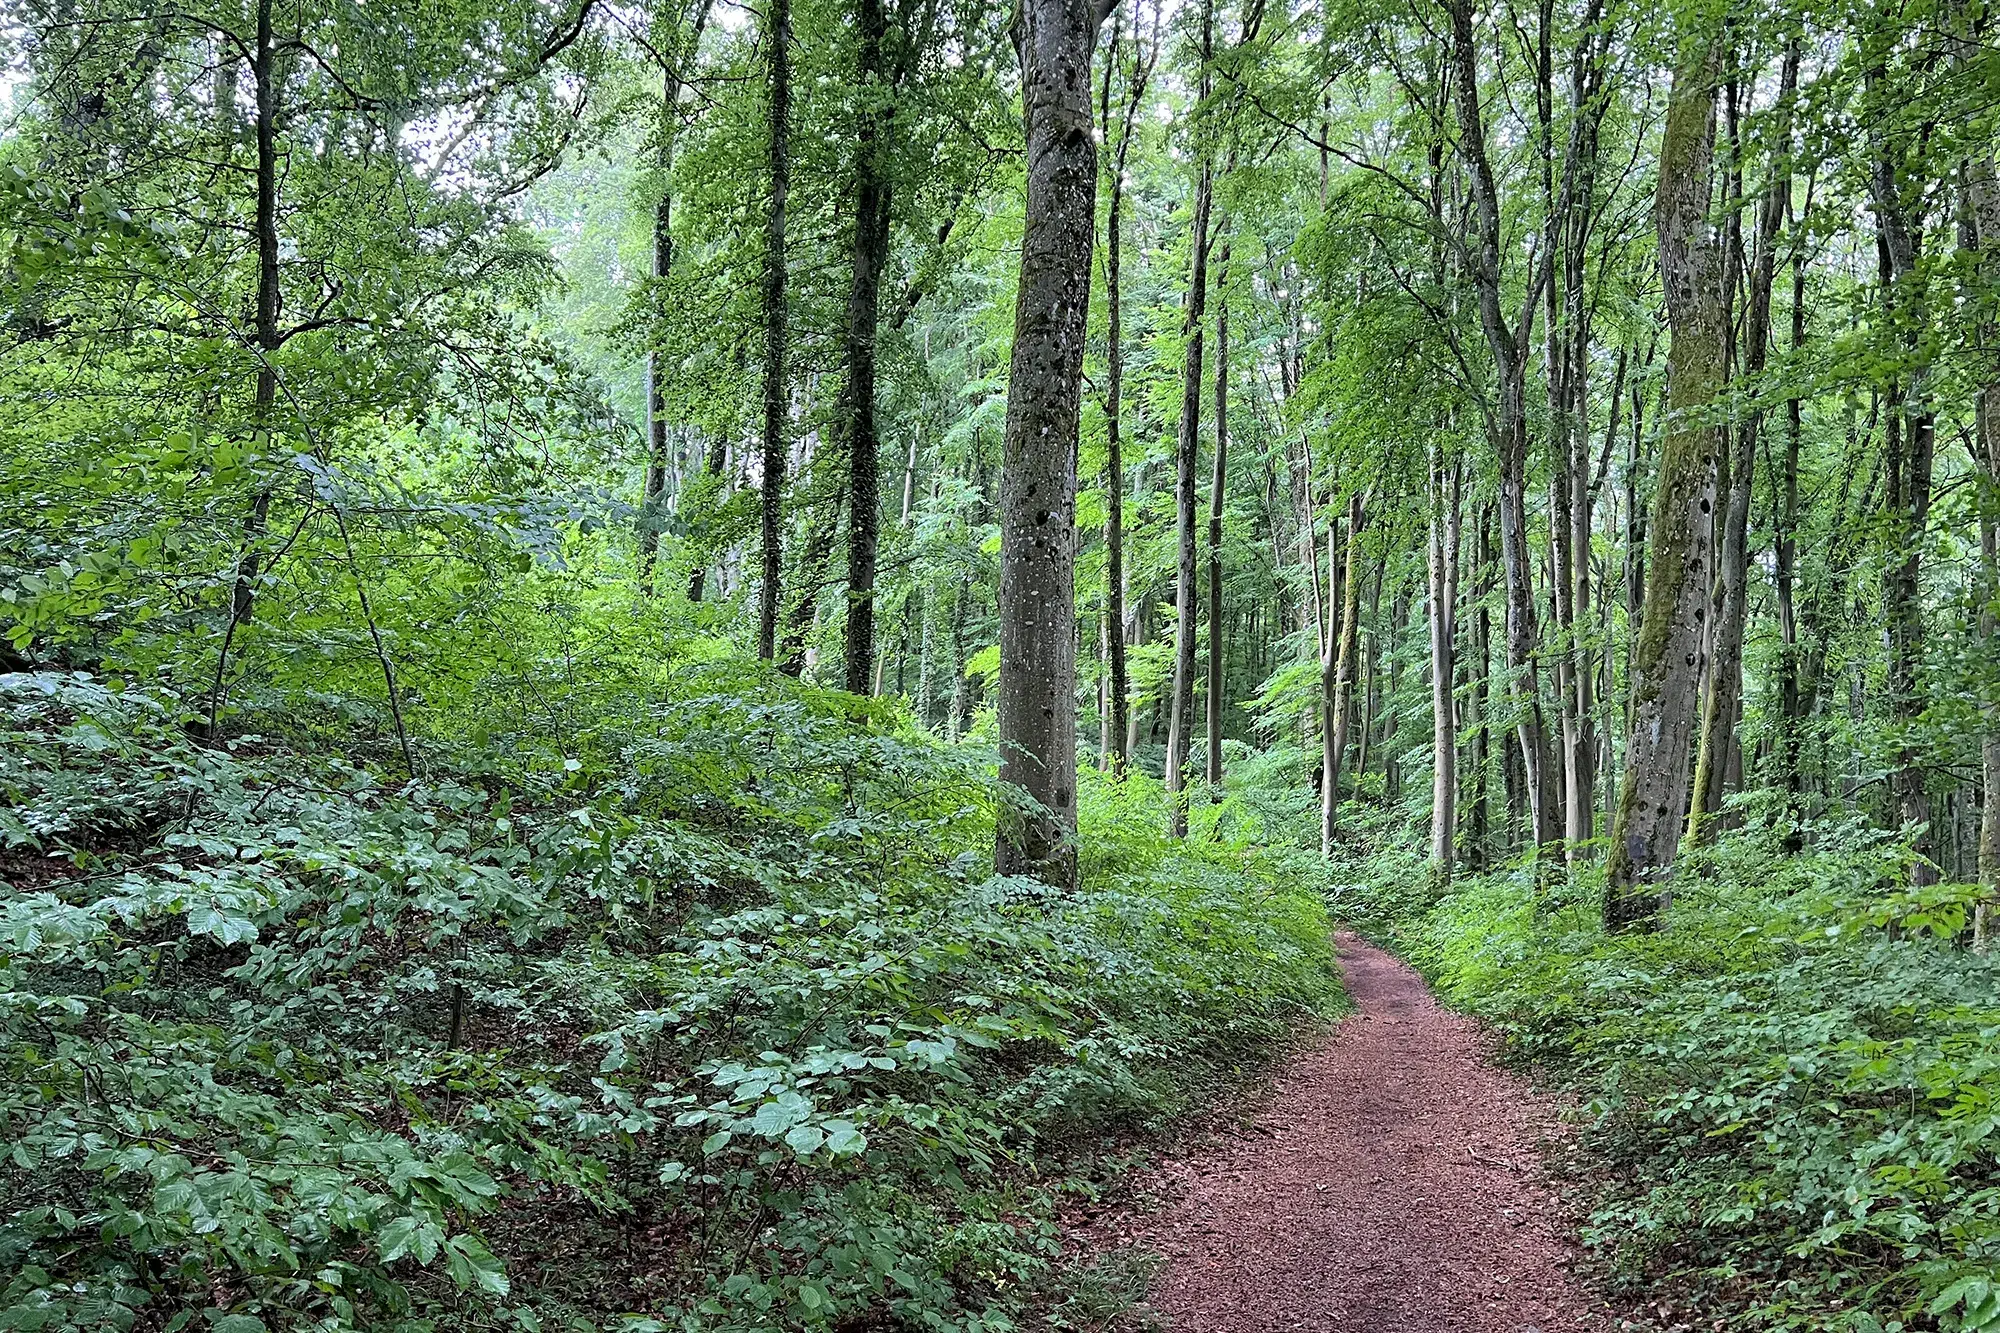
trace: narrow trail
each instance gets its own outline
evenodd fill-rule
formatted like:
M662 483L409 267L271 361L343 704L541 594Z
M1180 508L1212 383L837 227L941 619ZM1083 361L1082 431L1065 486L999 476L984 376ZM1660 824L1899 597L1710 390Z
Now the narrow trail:
M1552 1110L1488 1061L1477 1024L1440 1006L1411 968L1345 933L1337 948L1356 1009L1327 1040L1285 1067L1248 1131L1163 1166L1153 1187L1171 1201L1157 1213L1099 1219L1083 1235L1095 1245L1134 1244L1166 1256L1149 1303L1174 1333L1556 1333L1618 1326L1575 1273L1577 1254L1538 1167L1537 1140L1553 1122Z

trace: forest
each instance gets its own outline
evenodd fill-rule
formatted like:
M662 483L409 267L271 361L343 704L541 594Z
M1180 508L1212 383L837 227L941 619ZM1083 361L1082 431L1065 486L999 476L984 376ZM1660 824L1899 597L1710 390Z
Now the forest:
M1077 1217L1131 1205L1135 1180L1248 1097L1367 1139L1390 1127L1307 1099L1301 1052L1347 1049L1394 954L1483 1035L1424 1055L1559 1100L1567 1278L1624 1310L1623 1329L2000 1330L2000 646L2000 9L1975 0L5 0L0 68L0 1330L181 1333L1137 1330L1160 1325L1180 1258L1079 1240ZM1327 1319L1328 1330L1519 1329L1411 1317Z

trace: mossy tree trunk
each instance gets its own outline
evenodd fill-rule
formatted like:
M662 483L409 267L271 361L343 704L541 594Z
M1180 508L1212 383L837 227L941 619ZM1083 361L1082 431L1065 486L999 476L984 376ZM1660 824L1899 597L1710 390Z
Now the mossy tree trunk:
M1718 432L1712 413L1724 379L1726 352L1720 249L1707 221L1715 131L1717 76L1724 52L1720 31L1682 28L1662 140L1654 216L1671 337L1662 459L1653 505L1641 626L1633 652L1631 713L1626 767L1613 823L1604 912L1607 929L1645 924L1659 912L1685 816L1690 754L1704 653L1704 622L1708 614Z

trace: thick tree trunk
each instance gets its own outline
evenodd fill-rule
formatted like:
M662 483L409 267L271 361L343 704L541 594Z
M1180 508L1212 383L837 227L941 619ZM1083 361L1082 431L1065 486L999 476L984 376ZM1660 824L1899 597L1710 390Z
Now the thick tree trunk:
M852 693L870 693L875 651L875 582L879 541L879 439L875 407L881 273L887 258L892 215L891 190L883 167L892 110L872 103L863 110L856 146L853 258L844 334L847 376L838 410L847 457L849 528L846 619L844 629L844 685ZM860 81L871 98L885 92L882 51L886 25L882 0L856 0Z
M781 601L783 518L783 497L788 459L788 339L786 289L786 220L790 167L790 0L767 0L763 35L768 65L768 161L770 192L766 221L766 249L762 292L764 336L762 461L760 517L761 568L758 641L760 656L771 661L776 655Z
M1718 248L1706 221L1710 193L1717 75L1723 52L1718 34L1682 32L1666 116L1654 213L1671 334L1665 438L1650 527L1650 553L1642 620L1632 664L1632 713L1624 778L1613 823L1604 914L1606 928L1619 929L1648 922L1662 906L1662 884L1674 861L1688 794L1688 767L1703 653L1702 624L1710 605L1709 573L1718 431L1707 415L1723 383L1726 334Z
M1098 26L1108 9L1097 0L1023 0L1014 13L1013 36L1021 66L1026 156L1026 217L1020 262L1001 475L998 722L1002 781L1022 791L1028 802L1004 812L996 828L995 868L1002 874L1029 874L1061 888L1075 885L1076 751L1074 591L1076 455L1097 173L1089 79Z

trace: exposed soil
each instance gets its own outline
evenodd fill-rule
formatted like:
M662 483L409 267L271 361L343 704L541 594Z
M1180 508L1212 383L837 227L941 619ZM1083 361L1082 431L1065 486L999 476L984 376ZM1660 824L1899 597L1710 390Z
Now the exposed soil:
M1351 935L1340 936L1339 954L1357 1010L1331 1036L1287 1065L1241 1132L1163 1166L1147 1187L1169 1201L1158 1212L1100 1217L1082 1236L1100 1249L1133 1244L1166 1257L1149 1302L1174 1333L1517 1333L1612 1329L1619 1324L1578 1275L1578 1255L1557 1200L1541 1176L1538 1142L1554 1128L1553 1108L1489 1062L1478 1024L1439 1005L1412 969Z

